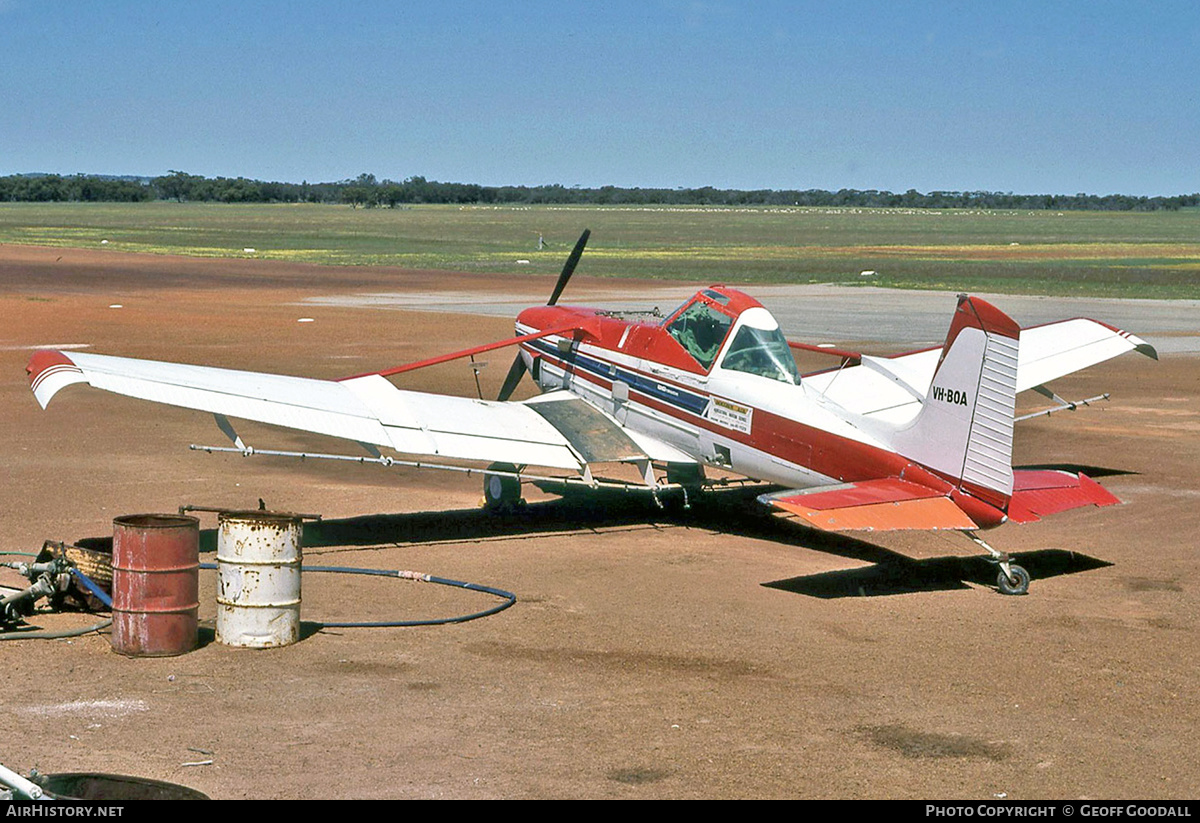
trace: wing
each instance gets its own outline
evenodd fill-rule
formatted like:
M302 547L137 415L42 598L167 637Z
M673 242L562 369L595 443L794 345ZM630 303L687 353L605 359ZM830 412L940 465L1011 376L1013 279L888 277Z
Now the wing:
M889 358L861 357L861 364L804 376L803 382L809 390L851 412L895 424L906 422L918 411L927 393L943 349L936 348ZM1024 391L1130 351L1136 351L1157 360L1157 354L1152 346L1136 336L1095 320L1077 318L1020 330L1016 391Z
M658 441L628 432L616 422L566 392L537 399L539 403L497 402L402 390L378 374L333 381L90 354L47 350L35 353L27 368L35 396L44 409L60 389L78 382L126 396L327 435L393 449L404 454L582 470L587 463L607 459L638 460L687 460L687 456ZM573 429L561 422L574 407L558 405L574 400L593 413L586 424Z

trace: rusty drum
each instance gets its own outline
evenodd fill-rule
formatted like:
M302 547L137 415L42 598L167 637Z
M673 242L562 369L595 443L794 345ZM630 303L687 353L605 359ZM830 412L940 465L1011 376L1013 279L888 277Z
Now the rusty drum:
M299 640L301 592L301 518L291 514L260 511L220 513L218 520L217 565L218 574L216 640L227 645L254 648L268 648L288 645Z
M199 521L194 517L170 514L138 514L114 518L111 645L116 652L131 656L171 656L189 652L197 646L198 627Z

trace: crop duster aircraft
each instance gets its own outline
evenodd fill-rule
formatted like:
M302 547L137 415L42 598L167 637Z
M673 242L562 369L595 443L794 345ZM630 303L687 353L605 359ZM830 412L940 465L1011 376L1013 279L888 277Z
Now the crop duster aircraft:
M631 485L655 493L694 493L710 484L706 467L783 487L758 497L762 503L819 530L960 530L986 550L999 566L998 589L1006 594L1027 592L1029 574L979 538L977 531L1088 505L1113 505L1118 499L1082 473L1012 469L1015 395L1030 388L1058 401L1055 409L1074 407L1044 387L1049 381L1132 350L1158 359L1149 343L1101 322L1079 318L1023 329L1002 311L981 299L959 295L944 346L886 358L789 342L772 316L755 298L724 285L702 289L667 317L557 305L590 235L585 230L567 261L547 304L520 312L513 338L431 359L332 381L70 352L38 350L27 367L36 399L44 408L61 388L78 383L146 400L210 412L235 446L196 448L480 471L428 459L484 463L485 501L497 509L518 500L522 483L550 480L599 488L614 483L592 475L594 465L625 462L637 467L641 481ZM518 352L496 401L403 390L386 379L392 375L509 346ZM369 457L254 450L236 434L230 416L357 441ZM837 367L801 376L791 348L822 352L840 358ZM544 392L528 401L508 400L527 372Z

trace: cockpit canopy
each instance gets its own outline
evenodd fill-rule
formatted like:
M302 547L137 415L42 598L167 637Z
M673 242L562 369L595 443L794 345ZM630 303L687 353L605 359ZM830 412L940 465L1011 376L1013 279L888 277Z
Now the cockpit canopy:
M711 368L728 333L736 318L709 301L702 299L702 293L668 320L666 327L669 334L706 370Z
M748 309L739 317L738 327L720 365L724 369L748 373L799 386L800 376L792 352L778 324L766 309L760 307Z
M667 318L663 325L670 336L706 371L711 371L720 356L719 368L751 374L794 385L800 384L800 376L785 337L771 314L755 300L740 292L722 287L714 287L701 291ZM732 339L722 355L723 346L732 335Z

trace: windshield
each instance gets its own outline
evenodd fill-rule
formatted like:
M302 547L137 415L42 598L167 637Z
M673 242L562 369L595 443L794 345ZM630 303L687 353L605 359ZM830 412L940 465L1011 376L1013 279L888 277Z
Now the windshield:
M675 318L667 327L668 333L698 362L707 370L711 367L733 322L733 318L717 310L701 300L697 300Z
M743 325L736 335L722 363L723 368L757 375L795 385L800 384L800 377L792 354L782 331L778 327L770 331Z

